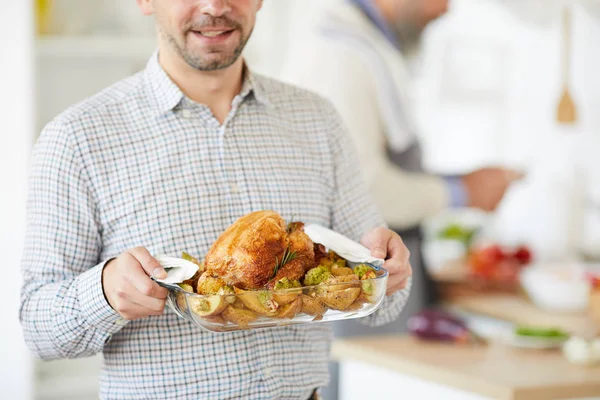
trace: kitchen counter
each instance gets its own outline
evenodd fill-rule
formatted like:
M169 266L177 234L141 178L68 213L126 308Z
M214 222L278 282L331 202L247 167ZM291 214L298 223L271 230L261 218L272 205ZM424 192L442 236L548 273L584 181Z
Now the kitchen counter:
M482 294L478 295L445 297L443 304L448 308L483 315L518 324L551 328L559 328L574 334L586 335L595 329L590 317L586 312L576 313L553 313L540 309L523 296L514 294Z
M335 341L333 347L333 357L340 362L341 400L368 398L389 399L405 398L425 400L430 399L489 399L522 400L565 399L600 397L600 367L582 367L569 364L559 351L549 351L514 349L500 344L482 345L458 345L420 341L408 336L387 336L381 337L358 338Z

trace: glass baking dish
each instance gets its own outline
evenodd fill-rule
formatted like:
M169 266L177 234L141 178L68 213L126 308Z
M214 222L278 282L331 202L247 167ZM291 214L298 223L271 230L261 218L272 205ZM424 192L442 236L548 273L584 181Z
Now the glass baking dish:
M236 288L234 293L228 294L202 295L186 291L176 284L158 283L169 290L167 305L175 311L180 317L193 323L205 330L215 332L225 332L300 324L307 324L351 319L364 317L376 311L384 299L387 286L388 272L383 268L371 264L361 263L372 268L376 276L360 280L356 274L346 275L343 282L323 283L317 285L296 287L288 289L270 290L266 289L245 291ZM348 262L348 266L353 269L358 265Z

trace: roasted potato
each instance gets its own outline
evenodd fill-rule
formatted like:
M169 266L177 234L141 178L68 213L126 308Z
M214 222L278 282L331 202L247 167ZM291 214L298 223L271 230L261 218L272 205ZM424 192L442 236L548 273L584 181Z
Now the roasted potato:
M273 316L277 311L280 305L273 299L273 295L267 291L248 291L238 288L234 288L235 293L237 294L237 298L242 302L245 307L253 311L262 315Z
M349 306L357 299L361 292L360 284L357 280L356 276L353 274L351 275L344 275L331 278L320 289L319 287L316 293L319 300L332 309L340 310L344 310Z
M229 304L225 297L220 295L212 295L210 296L196 297L192 297L188 298L188 302L190 306L191 311L198 315L203 317L208 316L214 316L220 314Z
M361 292L361 288L352 287L347 288L339 290L327 290L323 291L318 294L318 298L326 305L333 309L340 310L344 310L348 307L357 299Z
M326 312L326 308L320 300L315 297L303 294L301 295L302 305L301 312L310 315L322 315Z
M248 328L249 323L254 321L259 317L256 313L250 310L242 309L234 307L230 305L225 309L221 315L227 321L238 325L243 328Z
M206 295L211 295L216 294L222 289L227 286L224 280L220 278L212 276L209 272L204 272L198 280L196 293Z
M185 300L186 295L185 294L178 291L175 293L177 305L181 311L185 311L187 309L186 298ZM190 285L185 283L178 284L178 286L182 289L187 292L193 293L193 287Z
M295 280L290 280L284 277L273 285L273 300L277 302L281 306L288 304L294 301L302 292L301 285L299 281Z
M276 315L277 318L286 319L291 319L298 313L299 313L302 308L302 299L299 297L292 302L281 307Z
M335 276L351 275L355 275L352 269L347 267L340 267L336 265L338 264L334 264L331 269L331 274Z
M298 298L301 293L301 290L287 290L284 292L274 292L273 295L273 300L279 304L281 306L287 305L287 304L291 303Z

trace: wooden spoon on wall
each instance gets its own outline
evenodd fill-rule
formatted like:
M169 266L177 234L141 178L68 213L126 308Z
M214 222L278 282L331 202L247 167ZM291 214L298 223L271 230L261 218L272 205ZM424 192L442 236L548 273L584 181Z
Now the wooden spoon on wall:
M565 7L563 16L564 46L562 55L563 87L563 91L557 110L557 121L561 124L574 124L577 120L577 113L575 104L569 92L569 87L568 83L570 75L571 43L571 16L568 8Z

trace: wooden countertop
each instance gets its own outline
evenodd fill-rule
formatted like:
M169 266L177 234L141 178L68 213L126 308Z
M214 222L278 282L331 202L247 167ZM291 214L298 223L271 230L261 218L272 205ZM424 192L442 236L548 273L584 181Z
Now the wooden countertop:
M458 345L420 341L408 336L386 336L348 339L335 341L333 347L333 357L339 361L353 360L375 365L420 378L496 399L517 400L536 400L600 396L600 367L581 367L570 364L559 351L549 351L514 349L499 344L485 345Z
M585 336L596 329L594 323L587 313L552 313L538 308L526 298L520 295L502 294L481 294L483 295L461 296L444 299L444 305L458 310L480 314L507 321L517 324L553 328L560 328L568 332Z

